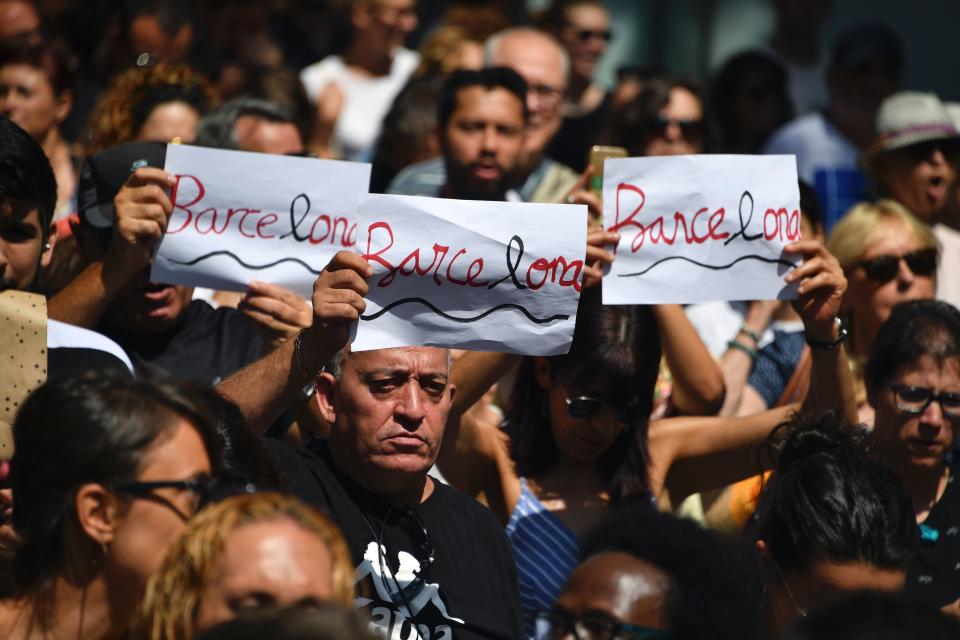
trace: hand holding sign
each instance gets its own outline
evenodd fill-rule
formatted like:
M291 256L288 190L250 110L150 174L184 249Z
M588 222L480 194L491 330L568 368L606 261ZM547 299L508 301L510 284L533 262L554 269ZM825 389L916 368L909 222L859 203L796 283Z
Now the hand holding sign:
M326 266L314 283L312 300L314 312L310 333L327 341L338 350L347 345L352 327L360 318L366 309L364 297L370 289L365 279L373 275L373 270L364 258L358 254L348 251L338 251Z
M829 342L834 341L835 319L839 316L847 282L842 269L836 258L817 240L803 240L784 247L784 252L791 255L802 255L804 259L803 263L784 277L787 283L799 283L797 289L799 296L794 302L794 306L803 319L807 336L811 339L821 342Z
M293 292L281 286L257 281L252 281L237 308L241 311L256 325L271 348L275 348L281 342L293 336L301 329L310 326L313 314L310 304Z
M144 167L137 169L131 174L114 199L115 220L112 238L106 259L110 266L109 273L120 276L125 281L133 277L149 264L155 247L162 237L170 217L172 206L166 191L175 183L175 178L158 168Z

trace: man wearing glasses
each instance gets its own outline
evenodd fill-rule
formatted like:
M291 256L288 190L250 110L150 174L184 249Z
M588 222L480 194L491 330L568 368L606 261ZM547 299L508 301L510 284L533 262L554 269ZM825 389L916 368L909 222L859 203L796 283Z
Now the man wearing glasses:
M387 637L420 638L520 638L522 633L514 560L502 527L492 513L473 500L426 475L437 455L456 390L450 379L449 351L419 347L348 353L348 326L362 314L371 267L356 253L339 252L315 282L313 324L277 350L223 382L217 389L239 405L252 427L260 433L296 398L305 384L315 383L318 411L330 425L329 436L295 452L269 440L292 487L301 498L326 510L342 529L356 567L357 606L368 611L372 621ZM332 361L326 371L318 372L326 361Z

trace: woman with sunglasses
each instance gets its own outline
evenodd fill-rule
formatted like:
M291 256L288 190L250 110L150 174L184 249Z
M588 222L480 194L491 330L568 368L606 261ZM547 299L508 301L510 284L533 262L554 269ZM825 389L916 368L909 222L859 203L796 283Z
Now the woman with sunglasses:
M625 146L630 156L664 156L702 153L704 149L704 135L703 108L698 87L691 81L664 76L647 81L637 96L614 115L609 138L610 143Z
M148 577L159 568L166 550L200 506L201 497L218 465L219 444L208 407L178 383L165 381L146 382L93 374L55 379L38 388L21 406L13 428L15 449L10 478L14 502L12 525L21 542L13 560L12 590L0 603L0 637L14 640L32 638L116 639L123 635L131 623Z
M275 493L260 493L230 497L210 507L193 519L172 546L161 568L150 581L138 620L130 637L141 640L189 640L204 631L244 613L259 609L314 606L330 601L352 609L354 602L353 567L345 541L336 526L325 516L295 498Z
M861 379L861 371L880 327L896 305L909 300L934 298L938 251L936 240L929 228L893 200L880 200L875 203L861 203L852 208L834 227L827 242L827 248L838 260L848 280L848 288L843 305L846 323L851 337L848 348L856 382L861 421L870 422L872 414Z
M924 300L905 303L895 308L877 334L866 370L867 392L877 415L871 437L874 446L907 489L921 534L921 545L907 575L906 593L939 607L950 606L954 615L960 614L960 578L956 569L960 564L960 482L956 481L958 468L956 452L951 454L960 425L960 311L944 302Z
M698 491L719 487L756 473L756 446L794 407L781 408L745 418L685 417L656 420L648 424L660 357L660 336L650 307L602 306L599 289L588 290L582 294L571 351L565 356L525 358L519 368L508 406L505 428L466 415L449 419L437 465L450 483L486 503L503 522L513 545L528 634L532 634L533 612L549 608L579 556L579 538L604 514L610 504L632 496L669 506ZM804 264L787 278L801 283L800 308L810 343L814 345L811 402L838 402L848 396L852 414L852 393L842 393L848 383L842 376L846 361L838 347L842 334L835 322L845 285L839 266L817 241L802 241L787 250L804 254ZM513 362L505 356L484 353L468 371L456 366L454 377L463 406L468 406Z

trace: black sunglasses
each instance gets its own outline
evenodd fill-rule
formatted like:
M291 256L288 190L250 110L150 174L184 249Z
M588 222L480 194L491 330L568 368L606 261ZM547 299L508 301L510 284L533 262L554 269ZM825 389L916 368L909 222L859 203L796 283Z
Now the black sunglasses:
M901 385L895 384L890 387L894 391L897 409L915 415L922 414L933 401L939 402L943 415L952 418L960 417L960 392L942 392L938 394L929 388L909 385Z
M603 40L605 42L610 42L612 38L612 32L609 30L597 30L581 29L575 31L576 37L579 41L585 42L595 38Z
M662 136L671 124L676 125L680 130L682 137L689 142L696 142L701 139L703 132L703 125L702 120L684 119L680 119L670 118L661 114L656 119L649 122L647 127L650 132L658 136Z
M932 276L936 270L937 264L937 248L928 248L910 252L901 256L891 255L884 255L862 261L860 265L869 279L880 285L884 284L896 277L900 267L900 259L904 260L913 274L919 276Z
M634 422L641 417L641 407L637 404L630 404L626 405L611 403L601 399L585 395L569 398L564 388L563 393L570 417L578 419L588 419L596 416L606 409L611 408L618 421L629 424Z
M903 150L914 162L920 162L929 158L938 150L948 159L956 155L960 149L960 142L956 139L942 139L926 141L904 147Z

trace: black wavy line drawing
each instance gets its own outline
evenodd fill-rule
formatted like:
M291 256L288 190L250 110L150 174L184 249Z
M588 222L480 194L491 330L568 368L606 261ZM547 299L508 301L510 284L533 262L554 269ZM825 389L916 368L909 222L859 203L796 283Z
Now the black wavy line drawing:
M545 318L538 318L534 316L524 307L516 304L508 303L498 305L470 318L459 318L445 313L428 301L422 298L415 297L413 298L405 298L394 301L373 314L360 316L360 320L372 321L393 309L406 303L418 303L427 307L436 314L450 321L460 323L469 323L476 322L498 311L505 309L515 309L521 312L532 322L536 324L547 324L555 321L568 319L570 315L558 314Z
M772 264L780 264L792 268L796 266L795 264L783 259L768 258L757 255L746 255L740 257L726 265L713 265L702 263L684 256L672 256L656 261L646 268L637 272L625 274L618 274L619 278L641 276L645 274L662 263L674 260L682 260L696 265L702 268L716 271L729 269L741 261L750 259L757 260Z
M261 265L255 265L247 263L230 251L222 250L202 255L189 261L180 261L172 258L168 258L169 261L175 264L186 266L192 266L212 257L223 255L230 257L238 263L246 268L254 270L264 270L285 262L293 262L298 264L311 273L318 276L322 271L313 269L310 265L299 259L290 257L283 258L267 264Z

